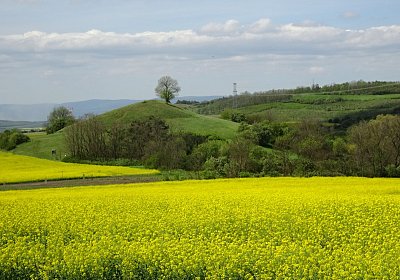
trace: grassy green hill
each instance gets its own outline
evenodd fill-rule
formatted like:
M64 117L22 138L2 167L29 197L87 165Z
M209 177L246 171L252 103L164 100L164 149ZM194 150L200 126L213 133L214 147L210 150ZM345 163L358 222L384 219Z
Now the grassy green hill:
M165 104L164 102L152 100L133 104L99 115L99 119L109 126L115 123L128 123L152 116L156 116L166 120L173 132L190 132L202 135L213 135L217 137L226 139L233 138L239 125L233 122L220 119L210 116L220 114L223 110L235 108L234 110L244 114L248 119L261 120L266 119L281 122L296 122L310 118L333 124L340 129L344 129L362 120L367 120L375 117L380 114L400 114L400 83L390 82L358 82L337 85L323 86L317 90L309 88L301 88L289 90L282 90L251 94L242 94L236 97L226 97L190 107L182 105ZM21 145L13 152L20 154L50 159L55 159L51 152L55 148L57 152L57 159L66 154L62 132L51 135L41 134L30 134L32 141Z
M342 85L328 86L318 90L309 89L272 91L252 94L247 93L236 96L227 97L200 104L194 107L194 111L204 114L219 114L225 110L232 109L245 115L250 119L268 119L280 122L298 122L307 118L317 119L327 122L335 123L342 128L346 128L362 120L367 120L375 117L380 114L400 114L400 83L380 82L374 82L372 83L362 84L363 88L347 89L351 86L347 83ZM345 87L342 91L338 89Z
M31 141L20 145L12 152L16 154L31 156L45 159L56 160L60 160L67 152L65 147L63 134L62 131L53 134L49 134L49 135L44 132L36 133L29 133L28 136L30 137ZM52 150L56 150L56 155L52 155Z
M202 135L211 135L226 139L233 138L238 128L238 124L228 121L213 117L201 115L197 114L183 106L169 104L159 101L152 100L126 106L106 113L97 117L106 124L111 125L116 122L123 123L128 123L137 120L143 119L150 116L157 116L165 120L170 126L171 130L177 132L181 131L186 132L190 132Z
M306 118L316 118L324 121L341 122L347 119L354 118L354 121L371 118L377 115L382 114L396 113L400 108L400 94L380 95L331 95L311 93L295 95L290 101L267 103L248 106L237 109L238 111L250 116L261 116L267 112L278 121L300 121Z
M111 126L115 123L129 123L135 120L139 120L151 116L157 116L165 120L169 124L172 131L177 132L190 132L202 135L211 135L225 139L233 138L238 128L238 124L233 122L228 121L213 117L200 115L180 106L169 104L159 101L146 101L130 105L99 115L98 118L107 125ZM62 131L48 135L44 133L33 133L29 134L31 141L18 146L13 152L16 154L32 156L47 159L53 159L58 160L67 154ZM57 151L56 156L52 155L53 148Z

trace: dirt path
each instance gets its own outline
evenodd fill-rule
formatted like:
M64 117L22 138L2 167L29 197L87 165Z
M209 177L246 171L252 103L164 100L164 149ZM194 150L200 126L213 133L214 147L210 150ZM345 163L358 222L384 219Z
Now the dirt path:
M101 185L120 184L139 183L154 182L162 180L161 176L156 176L127 176L109 177L93 178L79 179L75 179L56 181L46 181L12 184L0 185L0 191L9 190L37 189L40 188L54 188L69 187L80 186Z

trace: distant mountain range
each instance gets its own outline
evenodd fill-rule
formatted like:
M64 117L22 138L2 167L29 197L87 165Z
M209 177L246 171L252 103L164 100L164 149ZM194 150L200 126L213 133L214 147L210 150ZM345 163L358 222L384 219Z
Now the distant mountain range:
M74 116L79 117L89 113L92 113L97 115L109 111L128 105L142 101L143 100L132 100L128 99L112 100L106 100L94 99L85 101L62 103L58 104L54 103L30 104L0 104L0 120L14 121L45 122L49 114L55 107L64 106L72 110ZM184 96L176 99L175 101L180 100L197 101L201 102L218 98L221 96Z
M21 121L16 121L0 120L0 132L1 132L8 129L10 130L13 129L21 129L26 130L33 129L35 130L39 128L43 128L45 126L45 122L41 121L37 122Z
M45 104L25 104L21 105L17 104L0 104L0 120L21 121L46 121L49 114L55 107L64 106L72 110L73 114L77 117L82 116L88 113L98 114L134 103L139 101L126 99L120 100L99 100L96 99L84 101L63 103L59 104L43 103Z

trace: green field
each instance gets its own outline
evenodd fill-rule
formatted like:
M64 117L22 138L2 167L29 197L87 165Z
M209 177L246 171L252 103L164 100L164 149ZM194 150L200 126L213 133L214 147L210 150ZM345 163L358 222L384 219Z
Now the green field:
M36 157L45 159L54 160L59 160L69 154L65 147L64 140L64 136L62 131L56 133L52 134L46 134L45 132L35 133L28 133L27 135L30 137L31 141L20 145L15 149L14 148L13 153L20 155L24 155ZM52 154L52 150L56 151L55 155Z
M157 174L158 170L153 170L138 168L111 166L104 166L58 162L26 156L16 155L0 151L0 184L38 181L53 180L60 180L76 178L84 178L103 177L129 175Z
M305 119L315 119L324 122L336 123L341 129L345 129L361 120L367 120L372 119L381 114L398 114L400 111L400 84L397 82L377 82L365 83L361 82L357 89L352 89L350 84L346 83L341 85L336 85L326 86L322 89L314 91L310 88L306 90L292 89L271 91L252 94L246 93L235 96L231 96L214 100L209 102L205 102L192 106L192 110L205 114L216 115L221 113L225 110L234 110L245 115L250 120L270 120L278 122L299 122Z
M260 179L236 179L224 180L171 182L129 185L121 185L3 192L0 199L0 279L6 279L307 279L398 279L400 275L400 237L399 233L400 217L400 181L395 179L333 178L264 178Z
M255 105L239 108L236 110L249 116L262 115L268 111L275 121L284 122L300 121L307 118L316 119L323 121L327 121L335 119L342 119L348 117L353 117L362 116L367 113L374 117L380 114L388 114L400 109L400 94L380 95L333 95L309 93L294 95L292 100L287 102L274 102Z

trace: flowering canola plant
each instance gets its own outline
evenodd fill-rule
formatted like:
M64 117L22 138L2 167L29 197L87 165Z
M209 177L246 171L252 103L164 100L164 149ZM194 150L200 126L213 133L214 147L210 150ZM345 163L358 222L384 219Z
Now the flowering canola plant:
M0 196L0 279L225 279L300 279L304 278L355 279L400 279L400 181L395 179L337 178L317 178L279 178L233 179L205 181L161 182L157 183L17 191L3 191Z
M82 164L78 164L59 162L25 156L17 155L10 153L0 151L0 183L10 183L36 181L66 179L88 177L101 177L127 175L153 174L159 173L157 170L114 166L105 166Z

